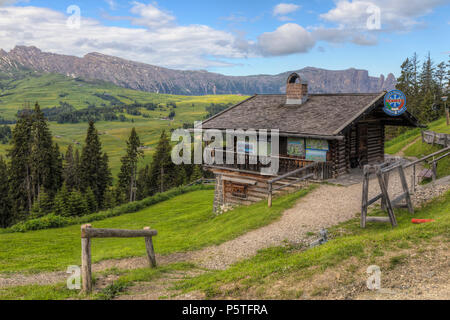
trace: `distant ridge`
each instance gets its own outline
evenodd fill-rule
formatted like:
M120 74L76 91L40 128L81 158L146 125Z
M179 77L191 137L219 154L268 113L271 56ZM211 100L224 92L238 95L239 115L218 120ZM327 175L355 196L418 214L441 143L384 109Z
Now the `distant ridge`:
M189 71L175 70L132 61L97 53L90 53L81 58L73 56L43 52L36 47L17 46L9 52L0 49L0 71L7 74L16 69L27 68L38 72L57 73L76 78L91 79L107 81L119 86L143 91L169 94L188 95L233 94L251 95L256 94L276 94L285 92L285 82L290 71L276 75L229 76L203 71ZM370 93L394 89L396 82L394 75L370 77L367 70L349 69L336 71L309 67L294 71L309 81L309 92L314 93Z

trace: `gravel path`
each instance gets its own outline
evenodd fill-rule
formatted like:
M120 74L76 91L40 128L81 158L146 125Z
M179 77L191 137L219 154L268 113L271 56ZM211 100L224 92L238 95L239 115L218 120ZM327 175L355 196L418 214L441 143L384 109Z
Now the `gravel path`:
M254 255L260 249L280 245L285 241L293 243L299 243L313 240L305 234L309 232L317 232L322 228L326 228L359 216L361 208L361 201L362 185L358 183L346 187L331 185L323 185L299 200L294 207L285 211L279 220L269 225L247 233L235 239L216 246L206 248L193 254L193 259L202 266L211 269L225 269L231 264ZM419 187L413 199L415 205L443 193L449 186L437 186L433 188L425 188ZM402 193L401 185L398 173L396 172L391 174L389 182L389 191L393 198ZM380 193L378 181L372 177L369 186L369 198ZM412 172L411 168L404 171L408 178Z
M208 247L198 251L183 253L177 253L166 256L157 257L158 264L165 264L184 261L193 262L203 267L211 269L224 269L238 261L255 255L258 250L273 246L281 245L286 241L293 243L299 243L312 240L306 233L311 232L317 232L322 228L326 228L353 218L359 215L361 203L361 182L346 187L333 185L322 185L298 201L293 208L286 210L280 219L269 225L247 233L233 240L228 241L220 245ZM68 275L63 272L52 272L33 275L14 274L9 276L0 275L0 288L4 287L31 284L47 284L65 281ZM114 267L131 269L145 267L148 263L144 257L103 261L93 265L93 271L99 271ZM449 184L419 187L413 199L415 206L442 193L449 188ZM389 190L393 198L402 192L398 174L394 172L389 181ZM374 196L380 192L377 180L372 178L369 185L369 196ZM411 168L405 172L409 178Z

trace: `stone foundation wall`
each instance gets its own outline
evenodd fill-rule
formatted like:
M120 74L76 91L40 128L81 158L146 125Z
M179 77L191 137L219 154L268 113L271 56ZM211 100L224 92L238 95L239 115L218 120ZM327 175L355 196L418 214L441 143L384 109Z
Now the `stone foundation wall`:
M217 213L220 208L224 203L223 202L223 186L222 175L220 174L216 174L215 177L216 177L214 199L213 208L213 212L216 213Z

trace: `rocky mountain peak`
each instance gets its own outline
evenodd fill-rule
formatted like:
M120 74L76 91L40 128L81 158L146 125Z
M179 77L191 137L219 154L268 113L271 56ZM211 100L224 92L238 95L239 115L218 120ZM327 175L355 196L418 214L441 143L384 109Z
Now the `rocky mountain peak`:
M363 93L378 92L395 88L395 77L390 73L385 80L384 76L378 77L370 77L367 70L363 70L352 68L345 70L328 70L311 67L291 71L275 75L231 76L205 71L180 71L132 61L96 52L88 53L82 58L66 55L42 52L38 47L17 46L8 53L2 50L0 54L12 61L30 69L41 72L58 73L68 76L107 81L123 87L145 91L171 94L190 95L225 94L241 94L246 95L270 93L284 93L287 74L294 71L299 73L303 78L309 82L309 92L314 93ZM0 71L2 71L2 64L0 64Z

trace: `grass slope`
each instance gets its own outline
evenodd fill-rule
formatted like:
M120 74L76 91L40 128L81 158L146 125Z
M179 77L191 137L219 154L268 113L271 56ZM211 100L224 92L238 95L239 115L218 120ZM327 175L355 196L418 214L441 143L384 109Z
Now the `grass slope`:
M449 243L450 239L450 192L425 207L416 211L414 217L437 220L436 222L427 224L417 225L411 223L412 216L404 210L397 212L399 226L393 230L389 224L371 224L365 229L359 228L359 219L354 219L331 229L332 240L322 246L307 250L288 246L271 248L262 251L254 257L234 265L223 271L212 271L196 277L179 282L176 288L186 292L198 290L204 292L208 298L224 297L231 298L244 296L249 291L262 293L262 298L269 298L263 294L271 288L293 277L305 279L343 262L353 257L365 265L375 264L377 258L389 252L394 252L400 248L416 247L437 237L444 237L443 241ZM293 299L297 298L294 294L285 298ZM396 261L391 261L394 265Z
M401 150L408 146L404 151L404 156L420 158L425 156L441 149L443 147L435 146L422 142L420 129L414 129L406 132L391 140L386 142L386 153L391 154L396 154ZM440 133L445 133L450 134L450 126L447 127L445 117L429 124L428 129L429 130ZM446 157L438 162L437 172L438 178L450 175L450 157Z
M85 108L90 104L101 105L110 103L94 95L107 93L126 104L136 102L161 104L162 108L157 108L153 111L143 110L140 111L150 117L124 115L131 121L127 122L98 122L96 126L101 134L101 139L104 149L109 155L113 176L117 176L120 166L120 158L124 154L126 146L125 142L129 135L132 127L135 127L143 145L149 147L145 151L145 156L140 165L144 165L149 162L162 129L168 130L180 127L184 123L193 123L197 120L201 120L206 114L205 107L213 103L237 103L246 98L238 95L181 96L151 93L122 88L106 82L75 79L56 74L30 75L3 85L4 89L0 91L0 116L6 119L14 119L18 110L22 108L25 102L34 104L37 100L42 108L58 106L60 101L69 103L78 109ZM52 121L50 128L63 153L69 144L73 144L77 142L83 143L87 128L87 123L69 124L58 124ZM178 106L174 110L176 114L174 121L163 120L168 116L170 109L164 106L169 102L174 102ZM8 149L8 145L0 145L0 155L4 155Z
M219 216L214 216L212 212L213 190L198 191L178 196L170 200L156 204L138 212L94 222L92 227L103 228L141 229L145 226L150 226L158 231L158 235L155 239L155 249L158 254L162 254L199 249L209 245L218 244L236 237L250 230L264 226L281 216L282 212L293 205L299 197L305 196L312 187L293 194L278 198L274 202L272 208L268 208L266 202L261 202L248 207L240 207ZM13 272L34 272L39 271L64 270L68 265L80 265L80 225L74 225L66 228L43 230L21 233L0 234L0 273ZM93 261L97 262L101 260L145 255L145 245L143 239L94 239L92 247Z

